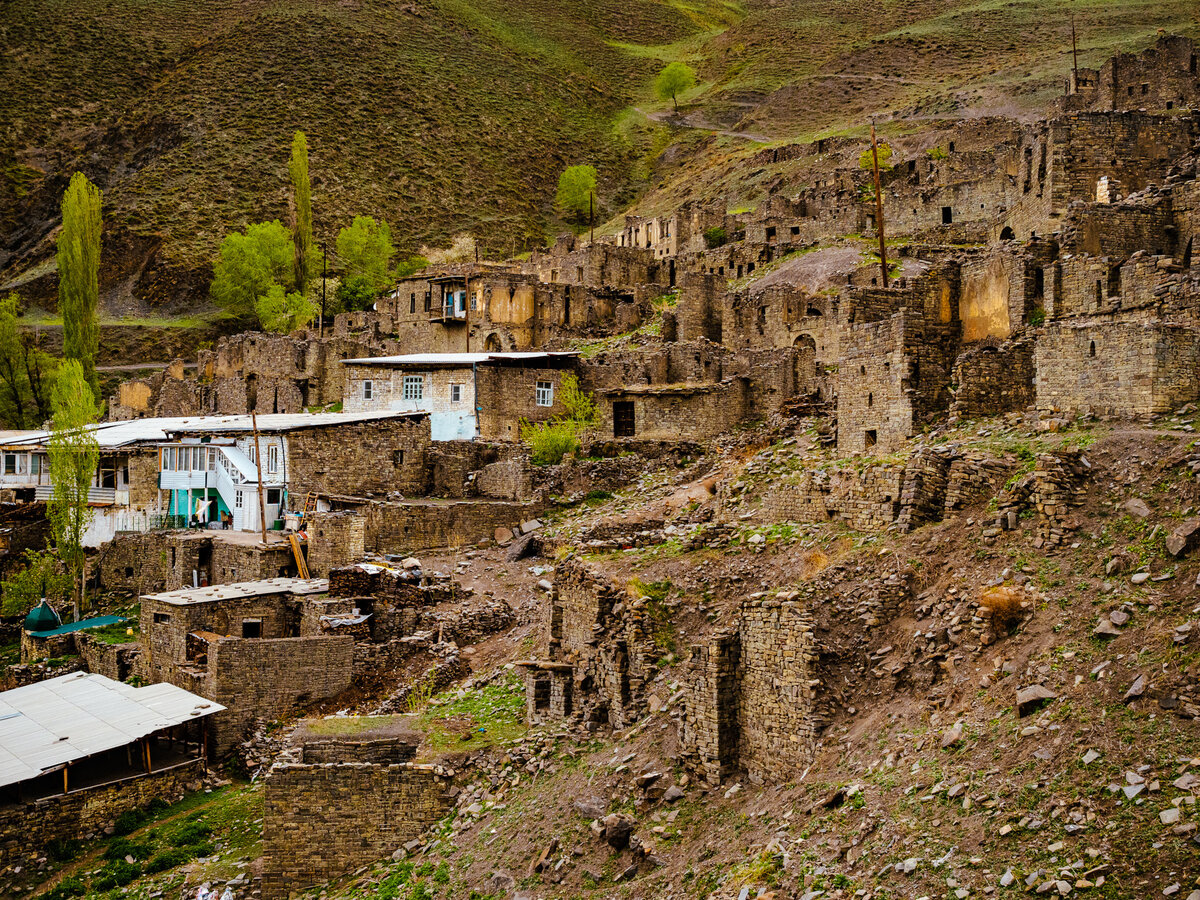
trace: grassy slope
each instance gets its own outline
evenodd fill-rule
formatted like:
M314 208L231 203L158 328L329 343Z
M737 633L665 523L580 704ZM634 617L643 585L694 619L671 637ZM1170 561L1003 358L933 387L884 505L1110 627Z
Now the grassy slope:
M23 0L5 11L0 102L12 121L0 135L0 170L10 202L0 212L19 235L23 208L10 205L15 194L37 198L36 174L81 166L105 186L109 220L167 236L169 253L186 260L209 255L226 229L252 219L287 215L286 158L293 129L304 128L309 137L318 231L328 234L356 212L387 216L403 242L438 239L472 225L497 246L527 235L542 239L554 180L565 165L587 159L599 164L609 197L632 197L628 174L636 148L612 135L612 121L650 74L639 57L615 46L669 43L717 28L735 13L719 0L627 4L609 0L524 0L520 2L435 0L416 5L374 0L345 3L147 3L124 0L99 10L90 3Z

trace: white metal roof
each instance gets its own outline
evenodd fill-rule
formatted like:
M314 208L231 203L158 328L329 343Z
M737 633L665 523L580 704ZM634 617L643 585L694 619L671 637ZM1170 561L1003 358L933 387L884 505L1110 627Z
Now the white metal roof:
M467 366L495 360L532 361L574 358L579 356L578 352L486 352L484 353L430 353L348 359L342 360L343 364L405 367L436 366Z
M95 674L74 673L0 693L0 786L21 782L94 754L121 747L160 730L225 710L224 706L170 684L160 683L138 688Z
M304 595L328 592L329 586L328 579L301 579L282 577L263 580L183 589L146 595L142 599L151 599L179 606L282 593Z
M101 449L112 449L138 443L155 443L168 440L177 435L194 435L220 433L250 432L253 428L252 416L247 415L221 415L138 419L99 423L93 426L93 432ZM387 411L363 412L271 414L259 416L257 422L259 432L276 433L313 427L345 424L404 416L426 415L422 413ZM0 446L39 446L48 443L50 431L21 431L14 436L0 438Z

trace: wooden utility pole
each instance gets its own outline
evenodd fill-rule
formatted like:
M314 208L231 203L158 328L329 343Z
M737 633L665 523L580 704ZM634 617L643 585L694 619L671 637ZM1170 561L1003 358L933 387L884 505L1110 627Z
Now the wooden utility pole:
M593 192L589 191L589 243L594 243L594 196Z
M872 120L871 127L871 139L876 207L876 227L878 236L882 283L883 288L888 288L888 275L882 199L878 158L878 153L875 124Z
M321 306L319 318L319 338L323 338L323 326L326 307L326 288L327 266L327 248L324 241L321 245L323 261Z
M258 500L260 515L260 527L263 545L267 545L267 532L265 518L265 505L262 481L264 468L260 447L259 434L257 427L256 412L252 411L252 423L255 452L255 462L257 470L256 476Z

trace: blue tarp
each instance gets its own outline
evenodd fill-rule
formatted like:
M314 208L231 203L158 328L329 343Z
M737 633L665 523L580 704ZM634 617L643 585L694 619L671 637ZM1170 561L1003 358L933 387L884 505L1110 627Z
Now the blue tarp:
M72 632L126 622L128 619L118 616L101 616L82 620L77 622L66 624L51 630L35 632L30 632L31 636L38 638L47 638Z

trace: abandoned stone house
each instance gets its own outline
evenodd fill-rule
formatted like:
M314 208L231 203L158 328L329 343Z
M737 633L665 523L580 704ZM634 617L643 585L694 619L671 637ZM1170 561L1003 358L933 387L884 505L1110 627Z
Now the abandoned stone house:
M182 798L188 784L197 780L207 767L206 734L209 718L224 711L222 705L167 683L136 687L96 674L77 672L0 693L0 864L22 864L25 858L41 855L52 842L105 831L125 811L145 806L155 797L171 801Z
M170 683L218 702L227 709L212 722L215 753L228 752L257 718L273 720L297 710L309 702L336 695L351 685L355 637L339 628L356 617L348 601L329 601L327 580L272 579L150 594L141 597L140 626L140 654L134 668L144 680Z
M347 374L344 410L356 412L427 412L434 441L468 440L518 440L521 420L539 422L564 413L561 397L562 377L577 368L577 353L433 353L345 360Z
M1165 111L1195 108L1200 100L1200 73L1197 48L1193 40L1177 35L1161 35L1153 46L1138 53L1120 53L1106 61L1100 69L1078 69L1071 72L1067 83L1067 93L1056 101L1056 109L1062 111L1108 111L1134 109Z

